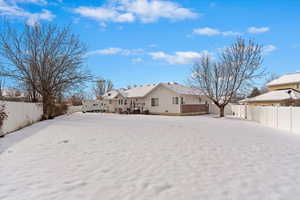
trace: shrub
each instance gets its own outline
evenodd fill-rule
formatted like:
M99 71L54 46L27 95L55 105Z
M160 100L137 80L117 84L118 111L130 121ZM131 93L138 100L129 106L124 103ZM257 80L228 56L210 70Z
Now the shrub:
M5 119L7 119L8 116L5 111L5 105L0 105L0 128L1 128Z
M52 118L62 115L66 114L68 110L68 106L67 103L63 102L62 103L56 104L52 106L51 113L52 113L50 118Z

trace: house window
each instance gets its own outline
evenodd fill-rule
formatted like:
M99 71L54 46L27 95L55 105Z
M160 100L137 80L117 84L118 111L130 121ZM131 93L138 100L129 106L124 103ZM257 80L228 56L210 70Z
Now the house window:
M297 84L297 89L300 89L300 83Z
M127 100L125 99L124 101L124 105L127 105Z
M202 99L200 97L199 99L199 103L201 103Z
M179 98L177 97L173 97L172 99L172 103L175 104L179 104Z
M152 107L159 106L159 99L157 98L151 98L151 105Z
M112 100L109 100L109 104L112 104Z
M179 99L181 100L181 104L184 104L184 98L182 97Z

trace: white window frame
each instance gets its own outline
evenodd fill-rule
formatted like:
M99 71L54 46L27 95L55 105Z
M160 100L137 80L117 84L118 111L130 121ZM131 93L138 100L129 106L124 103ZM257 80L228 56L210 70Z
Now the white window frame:
M159 98L151 98L151 106L154 107L160 106L159 105Z
M172 104L178 105L179 103L179 98L177 97L172 97Z

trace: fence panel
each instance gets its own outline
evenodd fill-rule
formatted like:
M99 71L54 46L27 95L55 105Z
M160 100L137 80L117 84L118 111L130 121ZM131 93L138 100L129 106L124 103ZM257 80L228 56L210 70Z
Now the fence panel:
M231 107L234 115L235 117L249 120L257 122L273 128L276 128L300 134L300 107L288 107L266 106L254 106L236 105L232 105Z
M292 131L296 133L300 134L300 107L294 107L292 111Z
M293 108L289 107L278 107L278 128L281 129L289 131L291 131L291 109Z
M2 129L2 134L3 134L14 131L21 128L25 126L33 123L41 119L43 113L41 104L31 103L20 102L16 102L0 101L0 105L5 105L5 112L7 113L8 117L4 122Z
M185 114L190 113L208 113L209 111L209 106L206 104L182 104L181 107L181 113Z

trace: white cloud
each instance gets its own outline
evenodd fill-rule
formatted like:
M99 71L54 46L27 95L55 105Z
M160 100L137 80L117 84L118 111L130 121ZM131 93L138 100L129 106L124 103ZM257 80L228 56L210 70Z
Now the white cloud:
M229 31L226 31L221 33L223 34L221 35L228 36L237 36L242 34L238 32Z
M144 51L144 50L140 48L136 49L128 49L116 48L112 47L112 48L101 49L99 50L91 51L87 53L87 57L89 55L117 55L130 56L142 54Z
M39 22L37 21L44 20L51 21L55 16L49 11L45 9L43 9L41 13L33 13L29 14L27 21L27 24L30 25L35 25L35 24Z
M154 0L111 0L111 2L100 7L86 7L82 6L75 9L74 12L79 14L82 16L91 18L100 21L106 21L117 22L121 23L124 22L128 22L139 21L143 23L150 23L155 22L161 18L172 20L172 21L181 20L192 18L196 18L198 15L190 10L182 7L178 4L170 1Z
M27 20L27 24L32 25L33 25L39 21L40 20L44 20L51 21L55 16L49 10L43 9L41 12L37 13L32 13L25 10L18 6L16 3L20 2L35 3L39 3L44 1L32 0L24 0L12 1L9 3L3 0L0 0L0 16L5 16L12 17L23 18Z
M268 27L259 27L261 28L255 27L249 27L248 30L249 33L256 34L267 32L271 29Z
M193 32L194 34L205 35L210 36L214 35L218 35L222 33L217 29L210 28L208 27L204 27L206 28L202 28L194 29Z
M11 0L11 2L18 3L26 3L41 4L47 4L47 1L45 0Z
M164 52L160 51L161 52L152 52L148 54L155 60L163 60L170 64L190 64L197 61L199 59L205 54L209 54L209 52L208 51L196 52L191 51L181 52L175 52L175 54L168 54Z
M143 63L141 62L145 61L141 58L134 58L131 60L133 64Z
M80 7L75 9L75 12L83 16L87 17L100 21L104 21L123 22L130 22L134 21L134 17L133 15L129 13L121 14L115 10L109 8L95 7Z
M223 31L223 32L217 29L212 28L208 27L206 27L202 28L194 29L193 32L194 34L210 36L218 35L229 36L235 36L240 35L242 34L238 32L228 31Z
M268 46L264 46L263 49L263 54L268 54L278 49L276 46L272 45L266 45Z

